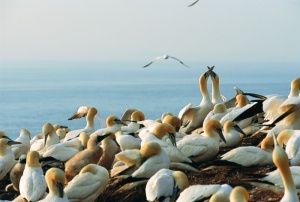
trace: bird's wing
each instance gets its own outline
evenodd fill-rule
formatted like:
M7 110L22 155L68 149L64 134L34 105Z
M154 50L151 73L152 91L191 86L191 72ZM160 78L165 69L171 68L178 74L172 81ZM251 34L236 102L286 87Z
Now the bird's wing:
M182 153L189 157L192 157L204 154L205 153L208 151L208 147L205 142L203 142L202 138L185 138L187 139L182 139L182 140L178 142L177 147Z
M192 107L192 103L189 103L189 104L185 106L185 107L181 109L178 115L178 118L182 119L184 114L187 112L185 111L187 111Z
M69 118L67 119L69 120L78 119L86 116L89 108L86 106L80 106L74 114Z
M131 108L127 109L126 109L121 118L121 120L127 124L131 123L130 122L129 120L131 120L131 114L136 111L137 111L137 109Z
M291 105L291 108L289 109L274 120L271 124L267 124L266 126L269 126L274 127L278 122L282 120L290 114L296 111L297 110L299 110L300 106L300 104L296 105ZM264 126L264 124L261 125Z
M210 196L218 191L221 185L213 184L209 185L192 185L187 188L183 191L182 191L180 195L176 201L178 202L191 201L204 201L203 199L209 198Z
M78 130L69 131L66 135L64 139L64 142L68 141L79 136L82 131L83 133L84 129L76 129Z
M169 57L178 61L182 64L187 67L190 67L185 64L180 60L179 59L172 56L169 56Z
M199 0L196 0L196 1L188 6L189 7L190 7L197 3Z
M155 58L151 61L151 62L144 66L144 68L150 65L157 60L164 58L162 57L164 56L159 56Z
M263 100L255 100L255 103L249 104L248 103L245 107L241 108L245 110L239 110L242 112L236 116L233 120L234 121L240 121L247 118L254 116L256 114L263 112Z
M98 190L101 183L101 182L98 178L89 173L82 173L84 174L76 175L73 180L69 182L71 184L68 186L66 186L64 190L67 194L69 199L77 199L77 200L81 199L81 200L86 198L90 195L97 191L97 188Z
M137 149L129 149L131 150L127 150L120 152L115 156L117 160L124 162L127 166L130 166L136 164L139 160L140 158L141 160L141 155L139 150Z
M164 174L162 175L157 175L149 179L148 184L146 187L146 194L148 201L154 201L159 198L162 197L162 198L171 196L173 192L174 182L173 178L169 175L168 174Z

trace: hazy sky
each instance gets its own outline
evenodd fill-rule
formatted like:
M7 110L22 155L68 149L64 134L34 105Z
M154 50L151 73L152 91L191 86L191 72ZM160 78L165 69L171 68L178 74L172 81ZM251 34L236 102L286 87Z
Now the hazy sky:
M254 61L265 62L272 61L300 63L300 0L201 0L192 7L187 7L193 0L95 0L0 0L0 61L9 60L83 60L146 61L160 55L167 53L187 61L201 61L205 60L226 61Z

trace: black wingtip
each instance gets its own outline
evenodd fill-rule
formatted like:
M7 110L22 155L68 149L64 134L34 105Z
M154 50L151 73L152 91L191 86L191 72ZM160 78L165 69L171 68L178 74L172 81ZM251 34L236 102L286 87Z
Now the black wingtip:
M137 178L130 176L126 178L117 183L118 187L120 185L124 185L128 183L140 181L144 180L148 180L150 178Z

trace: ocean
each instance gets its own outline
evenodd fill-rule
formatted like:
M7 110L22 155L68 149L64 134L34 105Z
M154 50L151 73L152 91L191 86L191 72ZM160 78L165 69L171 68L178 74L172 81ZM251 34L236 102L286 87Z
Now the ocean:
M176 62L162 60L154 63L146 68L142 68L144 62L87 61L18 61L0 62L0 129L13 139L17 138L21 129L25 128L30 131L32 137L41 132L42 127L46 122L67 126L72 130L83 128L85 124L85 118L73 120L66 120L81 106L93 106L97 108L99 116L104 119L110 115L122 116L126 109L133 108L143 111L147 119L157 119L165 112L170 112L177 116L181 109L189 103L195 106L199 104L202 98L199 90L198 81L199 76L207 70L206 66L216 65L214 71L220 76L220 88L222 95L229 99L235 95L234 86L246 92L256 93L264 95L275 94L288 95L291 80L300 76L300 70L299 65L291 63L250 63L220 62L212 64L199 63L195 62L190 64L191 68L187 68ZM99 121L95 120L96 129L100 127ZM211 80L208 84L209 91L211 91Z

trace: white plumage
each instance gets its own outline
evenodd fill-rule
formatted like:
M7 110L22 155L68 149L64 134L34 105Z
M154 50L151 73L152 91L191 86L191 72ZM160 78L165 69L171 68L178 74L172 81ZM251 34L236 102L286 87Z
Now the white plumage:
M219 196L215 196L218 197L219 201L225 202L229 202L229 196L232 189L232 187L226 184L221 185L217 184L213 184L209 185L192 185L187 188L183 191L181 193L176 202L196 201L200 201L209 198L214 197L215 194Z
M23 154L27 154L30 148L30 133L29 131L25 129L21 129L19 137L14 141L16 141L22 143L20 144L12 145L11 148L15 156L15 159L19 159L19 157Z
M95 164L89 164L82 168L82 169L79 174L74 177L68 184L64 189L64 190L67 195L70 202L80 201L85 202L94 201L104 190L108 183L109 179L109 174L107 170L103 167Z
M9 172L16 162L15 157L13 153L9 147L6 145L11 145L13 142L5 138L0 138L0 180L4 178L8 172Z
M23 175L20 180L19 191L20 191L20 195L28 201L37 201L43 198L45 194L47 187L44 174L39 162L39 153L36 151L29 151L27 155L25 168L23 174Z
M161 169L149 179L147 183L145 188L147 201L155 201L157 200L166 202L169 201L173 201L181 191L185 189L188 185L188 181L187 177L183 172L179 171L175 171L168 169Z
M67 197L67 196L63 189L64 189L65 178L65 174L61 169L57 168L51 168L49 169L48 169L45 176L47 185L49 189L49 192L44 199L43 199L38 202L68 202L69 200Z

